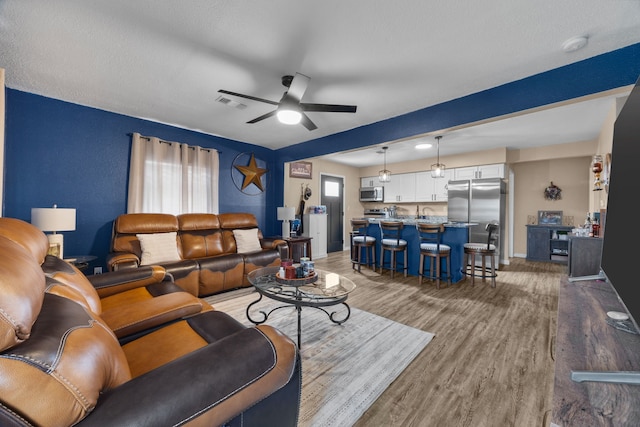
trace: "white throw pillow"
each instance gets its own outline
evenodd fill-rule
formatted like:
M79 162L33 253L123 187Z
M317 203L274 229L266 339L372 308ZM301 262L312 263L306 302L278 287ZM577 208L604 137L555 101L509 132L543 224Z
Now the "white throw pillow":
M169 232L167 233L145 234L136 234L142 249L141 265L150 265L180 260L177 248L177 232Z
M247 253L259 251L262 249L259 239L258 234L258 228L253 229L237 230L232 230L236 241L237 249L237 253Z

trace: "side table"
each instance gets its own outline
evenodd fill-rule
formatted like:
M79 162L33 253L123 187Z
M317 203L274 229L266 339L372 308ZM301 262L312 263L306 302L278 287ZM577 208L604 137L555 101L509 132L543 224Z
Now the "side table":
M282 239L288 243L290 255L294 262L300 262L300 257L307 257L312 260L311 241L312 237L307 237L301 236L299 237L290 237Z
M81 256L71 256L67 258L63 260L73 265L81 271L84 271L88 267L90 262L96 260L97 258L96 256L88 255L83 255Z

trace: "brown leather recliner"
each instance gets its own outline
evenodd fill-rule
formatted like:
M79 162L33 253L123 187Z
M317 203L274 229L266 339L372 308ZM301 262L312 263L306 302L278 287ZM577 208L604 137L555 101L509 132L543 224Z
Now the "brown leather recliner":
M4 236L24 247L40 264L46 276L66 285L65 287L48 286L46 290L51 293L60 293L79 302L101 317L120 339L136 334L143 333L157 326L194 314L213 309L208 303L192 295L176 285L161 266L149 266L140 269L94 276L90 279L74 266L56 257L47 255L48 241L44 233L29 223L13 218L0 218L0 236Z
M300 359L295 343L267 324L248 329L221 311L210 310L164 326L122 345L103 319L89 308L89 304L78 302L81 292L43 273L38 241L0 234L0 336L0 426L162 426L191 425L296 426L300 401ZM58 292L45 292L47 288L58 288Z

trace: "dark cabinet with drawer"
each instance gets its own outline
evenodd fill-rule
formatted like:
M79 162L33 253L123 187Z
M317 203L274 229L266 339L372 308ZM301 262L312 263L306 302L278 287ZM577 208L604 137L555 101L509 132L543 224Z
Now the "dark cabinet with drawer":
M535 261L554 262L568 264L569 243L568 234L572 228L571 226L554 225L527 225L527 260Z

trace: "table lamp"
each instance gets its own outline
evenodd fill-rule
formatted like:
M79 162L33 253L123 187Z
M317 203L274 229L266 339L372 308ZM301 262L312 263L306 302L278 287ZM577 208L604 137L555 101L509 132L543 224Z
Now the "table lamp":
M277 207L277 218L279 221L283 221L282 226L282 237L286 238L290 237L290 221L295 219L295 207Z
M31 223L44 232L49 231L53 233L47 235L51 247L59 246L58 258L63 258L63 235L56 233L60 231L74 231L76 226L76 209L72 208L57 208L56 204L51 208L32 208L31 213Z

